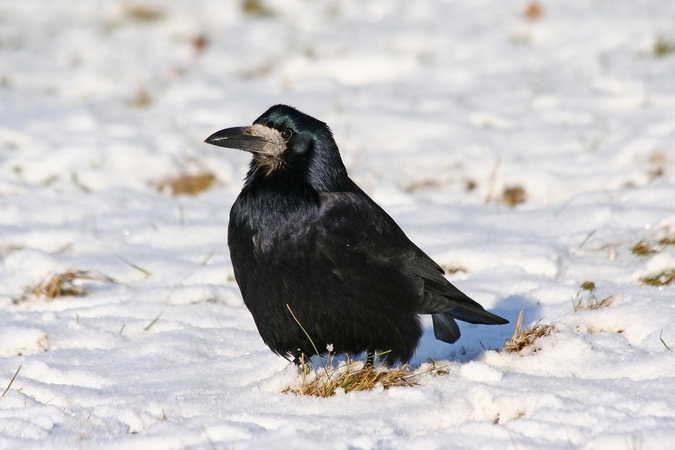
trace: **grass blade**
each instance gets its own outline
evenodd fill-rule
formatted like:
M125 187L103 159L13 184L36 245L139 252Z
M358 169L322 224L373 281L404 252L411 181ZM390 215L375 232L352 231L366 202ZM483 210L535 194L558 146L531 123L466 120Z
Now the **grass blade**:
M663 339L662 337L663 331L664 330L662 330L659 337L661 342L665 347L668 351L672 352L674 350L670 347L669 347Z
M148 331L159 319L162 316L163 312L163 310L151 323L144 328L144 331Z
M117 258L131 267L145 274L147 278L151 276L151 272L147 271L149 270L144 269L137 265L125 259L119 255L115 255Z
M9 390L11 386L15 380L18 375L18 374L22 367L22 365L20 365L14 375L11 379L8 385L0 397L0 398L4 397Z

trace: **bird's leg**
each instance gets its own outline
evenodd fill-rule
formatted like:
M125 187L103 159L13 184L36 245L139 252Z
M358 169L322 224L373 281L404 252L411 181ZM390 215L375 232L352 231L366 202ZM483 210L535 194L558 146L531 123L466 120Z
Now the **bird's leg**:
M373 368L374 366L375 357L376 353L374 352L367 352L367 355L365 365L364 367Z

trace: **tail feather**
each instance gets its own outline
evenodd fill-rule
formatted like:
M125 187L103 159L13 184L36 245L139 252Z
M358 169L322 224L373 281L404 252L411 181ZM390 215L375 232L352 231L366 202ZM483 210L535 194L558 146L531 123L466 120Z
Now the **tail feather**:
M480 306L476 307L472 305L461 305L443 313L444 314L448 314L456 319L473 324L497 325L508 324L509 321L501 317L487 311Z
M441 314L433 314L432 317L434 332L436 339L452 344L458 340L461 334L460 330L452 315L447 313Z

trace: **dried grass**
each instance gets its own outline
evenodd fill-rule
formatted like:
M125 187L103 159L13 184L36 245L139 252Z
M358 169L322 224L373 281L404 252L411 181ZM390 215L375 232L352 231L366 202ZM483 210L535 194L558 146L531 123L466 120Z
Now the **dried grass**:
M341 391L345 393L356 391L371 390L380 386L384 389L400 386L414 386L418 383L409 379L415 373L407 366L388 370L384 369L377 369L372 365L365 364L361 361L353 361L348 357L346 362L336 367L329 366L312 371L306 365L302 366L303 378L302 382L298 388L288 387L282 392L320 397L330 397Z
M101 273L92 271L71 270L61 273L52 275L36 285L25 289L25 293L23 299L29 294L39 297L45 297L50 301L62 296L84 296L89 295L86 287L75 283L79 280L90 280L117 283L113 279Z
M366 364L362 361L355 361L347 356L346 362L341 362L336 368L332 364L332 356L329 356L329 364L314 371L302 361L302 380L300 386L296 388L287 387L283 392L299 395L306 395L326 398L341 393L346 393L354 391L365 391L379 388L386 389L403 386L411 387L419 384L413 378L427 374L433 377L449 374L447 366L439 365L437 361L430 359L420 366L419 370L415 371L407 365L400 368L387 369L382 367L377 368L370 364Z
M646 285L653 286L662 286L669 285L675 282L675 269L669 269L661 272L653 276L640 278L640 282Z
M526 200L526 194L525 189L521 186L509 186L505 187L503 193L502 198L502 202L514 208L516 205L524 203Z
M611 305L611 304L615 297L612 295L600 300L595 295L595 284L589 280L580 285L581 289L589 292L588 298L584 299L580 290L572 300L574 312L576 312L583 309L594 310Z
M542 337L547 336L556 331L554 326L549 324L541 324L537 323L532 329L526 329L521 331L522 325L523 310L521 310L517 321L513 336L504 343L504 351L510 353L515 352L519 352L525 348L532 346L536 340ZM534 347L533 351L537 351L539 349Z
M147 90L143 87L139 87L136 92L134 97L131 103L133 107L139 108L143 108L149 105L152 101L151 97Z
M130 19L140 22L153 22L158 21L164 18L165 14L162 10L138 3L126 6L124 12L126 16Z
M631 252L635 255L640 256L647 256L651 254L657 252L651 246L649 242L645 241L640 241L631 248Z
M467 273L468 271L467 269L461 266L457 265L458 266L452 265L441 265L442 269L447 273L445 274L450 274L450 275L458 273Z
M670 54L675 52L675 40L661 36L657 36L654 42L653 46L653 50L654 54L658 57L662 57Z
M196 195L204 191L209 189L216 180L214 173L204 173L197 175L184 175L174 178L170 178L156 183L156 187L158 191L163 192L167 189L171 191L171 195L175 196L180 195Z
M402 189L406 192L412 193L421 191L436 190L443 188L446 183L440 179L428 178L423 179L415 180L405 184Z
M274 15L274 10L268 7L264 1L260 0L243 0L241 4L241 8L244 13L250 16L257 17L269 17Z
M22 363L18 368L13 376L9 382L9 383L5 389L0 397L1 398L5 396L18 375L18 374L22 367Z

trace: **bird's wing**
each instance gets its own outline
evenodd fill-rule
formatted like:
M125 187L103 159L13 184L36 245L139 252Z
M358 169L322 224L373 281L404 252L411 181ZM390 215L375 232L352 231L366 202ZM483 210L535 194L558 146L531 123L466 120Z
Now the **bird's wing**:
M486 311L477 303L461 292L445 279L443 269L407 238L404 233L391 217L356 186L353 192L322 193L321 198L321 231L318 244L335 251L337 246L354 258L366 259L370 265L380 265L387 268L398 267L399 277L405 277L418 296L418 313L427 314L436 314L449 313L456 318L473 323L493 323L502 319Z

